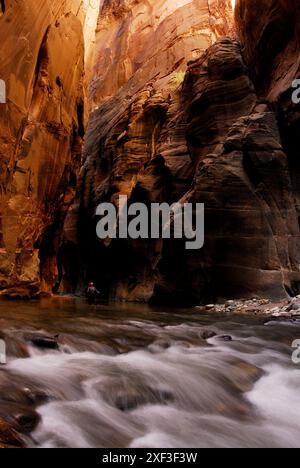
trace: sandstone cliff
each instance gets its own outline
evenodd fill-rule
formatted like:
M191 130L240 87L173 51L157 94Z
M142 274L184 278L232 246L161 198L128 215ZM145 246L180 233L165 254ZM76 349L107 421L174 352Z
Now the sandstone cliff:
M296 0L237 0L234 26L230 0L163 0L23 1L6 1L0 16L1 59L0 78L7 82L8 102L0 107L0 227L0 285L2 294L25 297L58 289L69 292L82 289L87 280L94 279L111 297L123 300L194 303L223 296L282 296L299 292L300 236L300 167L298 160L299 107L291 101L291 83L299 74L299 7ZM182 241L124 241L100 242L95 235L95 208L102 201L116 201L122 193L132 201L155 202L204 202L206 206L206 243L202 251L187 251ZM82 161L85 117L91 111Z
M239 0L236 9L236 21L238 33L243 49L243 54L245 61L249 67L251 77L255 83L258 93L273 101L277 99L281 93L291 88L292 80L299 74L300 62L300 3L296 0Z
M96 41L95 62L90 92L90 96L94 106L98 106L107 98L114 97L120 88L131 80L131 89L128 89L128 98L133 95L144 86L152 81L158 82L157 87L171 91L177 86L186 70L186 64L188 60L197 58L220 36L228 34L232 24L232 12L229 0L151 0L147 2L130 0L104 0L97 27Z
M183 302L196 302L210 297L259 295L282 296L299 291L299 227L288 157L283 148L277 121L277 111L271 103L278 81L274 69L277 49L279 56L284 51L272 28L265 58L259 55L259 31L252 31L251 22L258 14L260 23L268 30L268 21L274 21L274 11L258 7L252 12L248 0L237 4L239 32L243 48L233 39L221 39L214 43L219 36L233 35L228 2L153 2L146 8L143 2L105 1L98 26L96 63L91 86L91 97L94 107L86 140L85 153L86 160L81 179L81 213L83 257L86 261L86 278L92 277L108 287L112 296L124 300L149 300ZM200 252L187 252L180 241L114 241L108 246L95 240L95 206L102 201L116 201L120 194L127 194L132 201L155 202L197 201L206 203L206 245ZM276 17L289 24L290 12L275 9ZM291 31L285 45L293 50L294 37ZM289 84L282 68L281 73Z
M51 291L57 279L56 252L59 245L64 217L74 197L77 179L77 172L81 164L81 150L84 131L84 90L83 86L84 70L84 37L91 39L91 24L93 15L98 15L99 0L92 2L77 0L53 1L30 0L24 1L11 0L2 2L2 13L0 17L0 37L1 47L0 78L7 83L7 104L0 104L0 190L0 286L2 294L26 296L37 294L40 290Z
M243 52L244 58L256 87L259 96L268 99L276 115L283 149L287 156L289 171L291 179L291 190L298 219L300 219L300 171L299 158L300 106L292 101L292 94L295 90L292 86L293 81L300 78L300 3L296 0L275 0L253 1L250 9L250 2L245 0L239 0L236 12L236 25ZM298 238L296 251L291 251L291 255L295 260L298 267ZM298 278L296 282L292 284L295 293L299 288Z

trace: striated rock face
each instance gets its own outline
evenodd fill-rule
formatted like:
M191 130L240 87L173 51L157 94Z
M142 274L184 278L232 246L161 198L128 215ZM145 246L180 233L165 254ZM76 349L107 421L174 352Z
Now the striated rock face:
M101 285L107 284L113 297L128 300L149 300L154 294L155 287L165 281L160 267L164 245L160 242L113 242L108 248L95 240L95 206L101 201L117 201L120 194L127 194L132 200L153 201L177 201L189 190L195 171L195 163L192 159L186 138L187 118L188 113L181 88L189 60L197 60L215 40L217 36L230 34L232 15L229 1L177 0L145 3L137 1L104 1L98 25L95 69L91 89L91 96L94 106L86 139L85 154L87 159L82 174L81 224L84 228L81 237L83 247L82 258L86 260L87 276L97 278ZM178 262L178 282L181 269ZM192 270L187 276L193 276ZM180 286L186 288L186 282ZM181 273L186 274L187 268Z
M169 201L205 202L206 207L206 243L202 251L186 251L182 241L114 241L107 247L94 243L87 252L90 276L95 275L102 284L106 281L110 283L112 296L125 300L149 300L183 302L196 302L207 297L261 295L281 296L297 288L299 281L299 226L291 188L288 160L283 151L275 115L267 103L258 98L242 57L239 44L230 38L219 40L197 59L190 62L183 84L174 89L159 87L152 81L141 91L137 91L129 101L129 93L135 82L134 77L112 99L108 100L92 114L86 147L87 159L84 169L82 186L84 212L88 213L87 222L93 217L96 204L104 200L116 201L118 194L127 194L132 201L155 202ZM92 239L95 226L92 221L87 239ZM101 276L102 270L109 272L106 277Z
M259 93L273 103L273 107L276 111L284 149L288 157L295 201L298 217L300 217L300 174L299 153L300 105L292 102L292 84L294 80L300 77L300 3L296 0L251 1L251 9L247 0L239 0L236 17L238 33L242 44L245 59Z
M261 295L277 297L297 292L299 287L299 225L288 158L283 147L274 107L268 104L276 94L280 73L283 82L290 67L276 68L276 50L279 62L283 47L272 29L259 46L259 38L269 30L268 20L278 25L283 9L273 8L262 10L257 1L257 12L252 12L252 3L240 1L237 12L238 31L244 48L242 54L239 44L230 39L223 39L212 45L217 36L232 33L228 13L223 18L219 11L225 12L224 4L208 9L206 2L195 2L187 8L173 4L174 12L162 20L158 27L142 21L144 9L137 1L135 8L141 8L136 25L134 14L129 14L125 1L119 15L114 14L114 2L104 3L103 18L99 26L100 41L91 93L96 108L92 115L85 150L87 157L82 176L82 205L86 229L83 236L89 276L109 285L112 296L125 300L144 300L196 302L207 297ZM120 194L127 194L132 201L155 202L204 202L206 206L206 242L203 250L189 253L180 241L114 241L108 246L90 242L95 233L94 208L101 201L116 201ZM286 40L286 27L280 27L286 46L296 55L293 31ZM252 21L261 16L261 31L252 29ZM191 59L184 79L186 59ZM288 11L282 22L290 23ZM266 53L261 55L259 50L264 44ZM111 21L114 26L103 27ZM103 50L103 43L110 45Z
M293 29L294 21L290 22L290 11L281 11L281 21L291 28L289 39L285 41L286 50L282 51L281 44L276 35L283 27L278 18L278 4L269 10L270 2L246 2L240 0L237 11L240 16L244 10L243 22L238 20L237 27L242 44L242 56L249 68L244 68L244 75L237 71L242 69L230 58L229 47L225 47L223 57L211 48L208 52L212 59L216 82L222 75L226 84L215 89L211 72L203 95L197 90L198 99L191 106L199 117L191 121L192 134L188 129L187 137L192 143L193 153L201 154L208 149L212 154L199 167L194 181L191 198L206 202L206 245L203 249L205 272L210 271L209 279L214 297L222 295L254 295L280 297L287 293L292 295L299 292L299 172L296 161L300 146L296 140L296 132L299 128L299 107L293 104L291 98L291 83L296 76L299 58L297 34L297 26ZM216 151L211 151L215 138L216 127L220 145ZM260 17L262 31L253 31L252 20L255 24ZM221 98L223 89L228 94L227 103ZM229 118L231 128L224 125ZM299 7L292 12L299 16ZM250 86L248 92L244 86L248 82ZM207 149L202 147L206 138ZM239 105L232 107L231 100ZM276 26L274 31L272 23L274 19ZM254 81L254 89L248 77ZM220 133L222 121L224 128ZM237 95L242 102L236 101ZM261 10L262 3L266 9ZM265 36L259 41L260 35Z
M227 296L263 296L280 297L300 291L300 173L298 136L300 128L299 106L291 101L291 83L299 74L299 6L297 0L237 0L235 27L230 0L110 0L22 1L12 0L0 8L0 30L1 50L10 51L1 56L0 77L7 82L8 103L0 107L0 293L12 296L32 296L58 289L72 293L92 279L113 298L125 300L190 303ZM95 207L102 201L117 202L120 195L127 195L132 202L200 202L206 205L205 248L189 252L181 240L116 240L101 243L96 237ZM81 166L84 124L87 107L92 109ZM89 100L85 107L85 90L89 81Z
M164 88L168 91L172 91L180 81L186 70L186 64L188 60L197 58L220 36L228 34L232 24L232 15L230 0L151 0L147 2L132 0L104 0L98 23L96 39L95 64L90 90L91 99L96 107L109 97L113 97L122 86L132 79L131 89L127 88L127 99L151 81L157 82L157 88Z
M81 150L84 131L84 99L83 84L84 62L84 36L91 38L90 24L93 13L97 18L96 1L92 2L78 0L60 1L30 0L22 1L13 0L3 3L0 18L0 31L1 51L0 78L7 83L7 104L0 104L0 284L1 294L28 296L38 294L40 290L51 291L57 278L56 254L60 242L64 218L74 197L77 180L77 172L81 164Z
M256 1L239 0L236 12L236 27L243 49L243 54L259 95L265 98L272 103L272 107L276 113L282 143L284 151L287 156L292 185L292 193L298 218L300 220L300 170L299 157L300 105L292 101L292 94L295 90L292 86L293 81L300 78L300 3L295 0L272 0Z
M224 40L211 47L201 60L190 66L185 84L193 99L189 108L187 139L191 154L198 162L191 190L185 200L203 202L206 206L206 245L197 257L193 256L188 267L197 274L200 264L205 282L202 287L214 297L232 295L268 295L274 297L284 295L285 290L291 291L299 281L299 230L297 216L291 192L291 182L287 158L283 151L275 117L268 104L258 100L240 54L239 45L231 41ZM192 71L200 65L202 72L199 77Z
M271 100L276 100L280 94L289 89L294 78L299 73L300 63L300 3L296 0L238 0L236 11L236 22L238 34L242 44L244 58L250 70L251 77L255 83L259 94L266 96Z

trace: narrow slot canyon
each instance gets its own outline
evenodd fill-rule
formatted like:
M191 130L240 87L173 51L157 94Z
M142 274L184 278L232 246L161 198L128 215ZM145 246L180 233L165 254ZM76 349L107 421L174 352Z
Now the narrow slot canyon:
M300 341L300 152L300 3L295 0L0 0L0 447L96 448L211 447L297 447L300 442L300 426L292 413L300 412L298 350ZM203 206L202 247L188 248L191 229L197 235L198 208ZM101 215L111 207L116 218L105 226L110 235L99 237ZM159 234L153 236L153 207L161 207ZM177 208L184 224L191 206L191 225L178 234ZM126 199L128 230L123 236L121 199ZM175 211L166 222L162 207ZM140 217L134 220L134 210L140 209Z
M106 297L115 300L162 303L197 304L222 298L257 296L278 299L299 293L299 233L297 191L297 143L292 143L297 132L298 111L289 101L292 80L298 75L298 29L293 1L272 7L256 6L261 18L255 25L246 1L239 1L233 14L234 2L224 1L129 2L95 1L75 4L64 12L58 4L44 6L43 24L39 24L39 5L23 4L24 11L15 11L16 3L10 1L1 22L4 50L15 50L1 66L3 78L8 82L8 105L1 115L2 189L1 205L2 245L0 267L2 296L28 298L55 292L82 294L88 281L92 280L105 290ZM119 195L126 195L130 201L150 203L203 202L206 206L205 249L186 253L181 242L170 240L113 240L108 244L95 237L96 209L100 202L116 202ZM17 43L11 44L11 32L15 27L20 31ZM16 24L21 13L25 18L23 24Z

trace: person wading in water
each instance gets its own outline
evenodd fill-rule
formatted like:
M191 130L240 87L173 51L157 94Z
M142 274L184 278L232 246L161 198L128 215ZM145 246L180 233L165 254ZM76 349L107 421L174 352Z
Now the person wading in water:
M100 296L100 293L95 286L93 282L90 282L87 289L86 294L87 296L88 304L92 305L96 303L96 299L99 294Z

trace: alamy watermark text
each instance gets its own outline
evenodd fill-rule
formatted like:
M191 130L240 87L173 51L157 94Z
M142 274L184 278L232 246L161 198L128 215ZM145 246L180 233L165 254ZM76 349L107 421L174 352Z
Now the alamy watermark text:
M196 250L201 249L204 245L204 204L200 203L175 203L172 205L165 203L152 203L149 208L145 203L135 203L129 204L127 196L119 196L118 208L112 203L101 203L96 210L96 215L100 217L96 230L98 238L103 240L110 239L125 239L129 238L134 239L186 239L185 246L187 250Z
M6 344L4 340L2 339L0 339L0 365L6 364L7 363L6 358Z
M5 104L6 102L6 84L4 80L0 79L0 104Z

